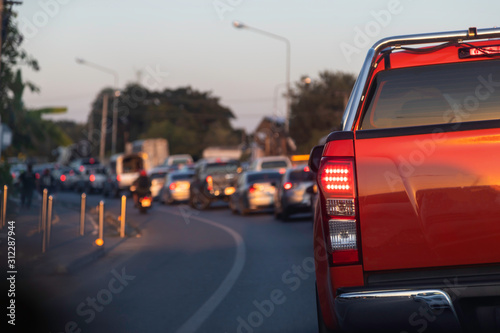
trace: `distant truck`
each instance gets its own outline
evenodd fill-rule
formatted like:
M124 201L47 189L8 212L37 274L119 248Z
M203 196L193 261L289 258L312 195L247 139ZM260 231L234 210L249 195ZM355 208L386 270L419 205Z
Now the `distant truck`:
M125 150L125 154L142 153L147 154L144 156L147 161L144 165L145 169L148 170L157 166L161 165L166 159L169 155L169 151L168 140L160 138L154 139L137 140L126 144Z
M242 152L241 148L237 146L219 147L214 147L208 147L203 150L203 158L206 159L220 158L231 159L239 160L241 158Z

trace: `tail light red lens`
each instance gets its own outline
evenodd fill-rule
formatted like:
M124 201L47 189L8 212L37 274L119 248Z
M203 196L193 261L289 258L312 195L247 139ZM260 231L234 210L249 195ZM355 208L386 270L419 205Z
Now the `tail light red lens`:
M119 183L121 181L121 177L122 176L118 175L117 174L116 179Z
M176 188L176 183L171 183L169 187L170 190L175 190Z
M256 191L256 187L257 186L254 185L250 186L249 191L249 193L254 193Z
M40 179L40 174L38 173L36 173L35 176L36 179Z
M60 180L61 182L65 182L66 178L66 177L64 174L60 176Z
M290 190L293 186L294 185L290 182L286 182L283 186L285 190Z
M206 177L207 189L208 191L212 191L213 189L213 180L212 176L208 176Z
M320 178L320 186L322 187L323 191L333 196L348 197L354 197L354 186L353 161L339 161L337 162L326 162L320 170L319 176Z
M95 175L90 175L89 178L90 181L93 182L95 181Z
M325 231L328 236L327 239L328 250L331 255L331 264L336 265L354 264L359 262L359 253L358 249L359 241L358 232L359 224L357 220L356 207L354 161L352 158L331 158L325 157L318 172L318 181L324 200L324 210Z

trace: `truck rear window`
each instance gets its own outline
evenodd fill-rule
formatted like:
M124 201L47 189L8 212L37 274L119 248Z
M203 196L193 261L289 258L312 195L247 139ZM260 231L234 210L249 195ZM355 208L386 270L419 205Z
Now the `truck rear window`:
M368 96L368 106L362 120L360 129L372 129L406 127L500 119L500 60L484 60L486 61L467 62L439 65L415 67L383 71L376 75L375 83Z

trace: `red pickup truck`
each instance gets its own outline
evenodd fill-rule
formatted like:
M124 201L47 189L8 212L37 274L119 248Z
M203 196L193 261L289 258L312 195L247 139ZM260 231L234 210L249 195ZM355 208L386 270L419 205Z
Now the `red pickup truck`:
M341 130L329 134L325 145L313 148L309 162L310 169L317 174L319 196L316 205L314 228L318 321L320 332L481 332L500 332L500 29L470 29L463 31L401 36L382 39L370 49L346 107Z

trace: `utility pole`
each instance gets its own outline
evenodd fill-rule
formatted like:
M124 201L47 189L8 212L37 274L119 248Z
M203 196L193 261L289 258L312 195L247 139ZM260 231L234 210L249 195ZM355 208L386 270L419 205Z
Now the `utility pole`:
M1 59L2 53L3 37L2 39L3 33L3 20L4 4L4 0L0 0L0 73L1 71Z
M101 164L102 163L104 163L105 152L106 136L107 119L108 107L108 95L106 92L103 97L102 119L101 124L101 133L100 140L101 138L100 147L100 155L99 155Z

